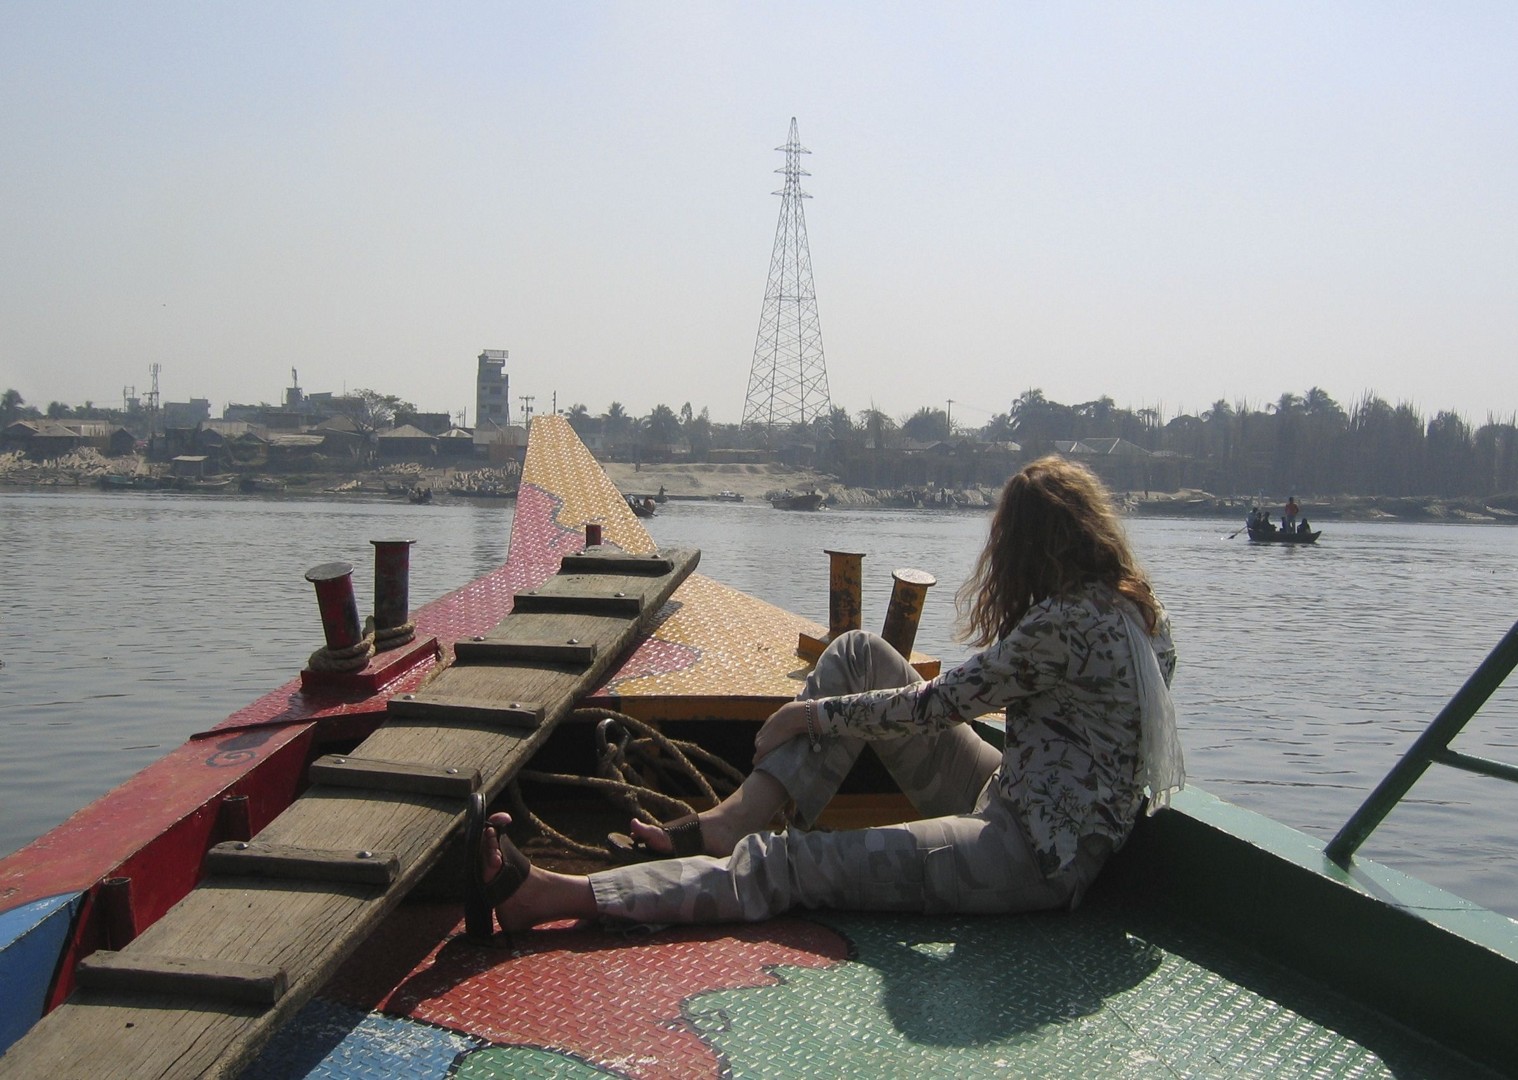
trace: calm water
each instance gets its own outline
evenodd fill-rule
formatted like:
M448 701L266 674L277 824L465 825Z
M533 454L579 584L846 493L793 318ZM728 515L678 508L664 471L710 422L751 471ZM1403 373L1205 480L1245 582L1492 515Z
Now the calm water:
M196 732L295 674L322 636L305 568L337 557L354 562L361 609L370 593L371 538L413 537L411 598L420 605L496 565L505 557L510 505L250 500L212 496L0 493L0 854L13 850ZM1518 617L1513 577L1518 531L1501 527L1329 523L1315 549L1251 548L1227 521L1129 519L1129 532L1173 617L1181 661L1175 691L1191 780L1209 791L1324 839L1331 836ZM953 597L985 535L985 515L868 511L785 514L757 504L670 503L648 524L660 543L701 547L702 572L825 623L828 547L865 551L865 626L879 628L889 598L891 569L910 565L935 574L917 645L953 661L967 651L953 640ZM1441 767L1433 769L1371 838L1364 853L1518 918L1518 787ZM1470 753L1518 763L1518 687L1504 686L1455 745Z

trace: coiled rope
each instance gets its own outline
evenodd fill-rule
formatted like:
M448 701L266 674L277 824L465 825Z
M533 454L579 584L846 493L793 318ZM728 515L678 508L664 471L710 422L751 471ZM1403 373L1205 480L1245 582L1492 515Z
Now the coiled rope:
M571 718L582 721L596 721L597 773L595 777L521 770L507 788L514 816L532 823L545 837L571 852L592 858L609 859L613 856L604 846L588 845L568 837L527 808L520 789L520 780L584 787L604 794L631 816L650 824L696 812L696 808L684 799L665 793L673 780L682 778L714 805L741 785L745 775L721 758L694 743L669 738L651 726L631 716L604 708L577 709ZM655 810L663 811L663 818L655 816Z
M376 653L399 647L414 639L416 626L414 620L392 627L375 629L374 617L366 617L363 637L354 645L341 649L334 650L324 646L311 654L307 662L308 669L313 671L350 672L362 670Z

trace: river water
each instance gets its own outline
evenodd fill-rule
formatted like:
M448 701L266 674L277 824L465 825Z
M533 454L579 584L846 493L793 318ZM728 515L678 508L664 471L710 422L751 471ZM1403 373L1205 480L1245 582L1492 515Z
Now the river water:
M362 609L371 586L372 538L414 538L410 594L414 607L464 583L505 559L511 504L328 501L154 493L0 493L0 855L16 849L182 741L295 674L322 636L307 567L335 559L352 561ZM1191 783L1325 840L1332 836L1518 617L1513 576L1518 530L1497 526L1330 523L1313 549L1250 546L1232 521L1131 518L1128 532L1173 618L1180 663L1174 690ZM827 620L827 548L865 551L864 625L879 629L896 567L916 567L935 574L916 645L951 662L967 652L953 637L953 597L986 534L985 513L858 510L782 514L762 504L670 503L646 524L660 544L700 547L702 572L823 623ZM1362 853L1518 918L1518 787L1435 766L1371 837ZM1518 685L1502 687L1454 745L1467 753L1518 763Z

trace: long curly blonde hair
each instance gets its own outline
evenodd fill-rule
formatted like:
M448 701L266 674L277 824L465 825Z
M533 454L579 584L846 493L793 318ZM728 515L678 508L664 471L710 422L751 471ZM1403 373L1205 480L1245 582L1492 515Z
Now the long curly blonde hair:
M1135 560L1103 484L1088 468L1056 456L1045 456L1027 465L1006 482L993 517L988 538L969 577L956 595L962 639L980 648L1006 637L1033 605L1093 581L1107 584L1137 605L1151 634L1156 631L1159 609L1147 577Z

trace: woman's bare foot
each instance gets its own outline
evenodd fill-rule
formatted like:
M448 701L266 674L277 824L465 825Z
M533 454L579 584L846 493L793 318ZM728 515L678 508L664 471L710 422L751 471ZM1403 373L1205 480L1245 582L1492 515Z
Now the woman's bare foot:
M544 922L561 919L593 917L598 913L588 878L557 873L532 865L527 877L507 899L494 909L501 928L509 932L523 931ZM505 862L501 848L502 842L511 843L504 832L511 822L509 814L500 813L490 816L483 832L482 879L489 882L504 868Z
M737 790L716 806L693 817L688 815L661 826L634 820L630 828L632 836L657 853L674 854L673 842L666 829L698 819L704 853L716 857L728 857L741 838L768 827L788 798L788 794L778 780L766 773L752 772Z

